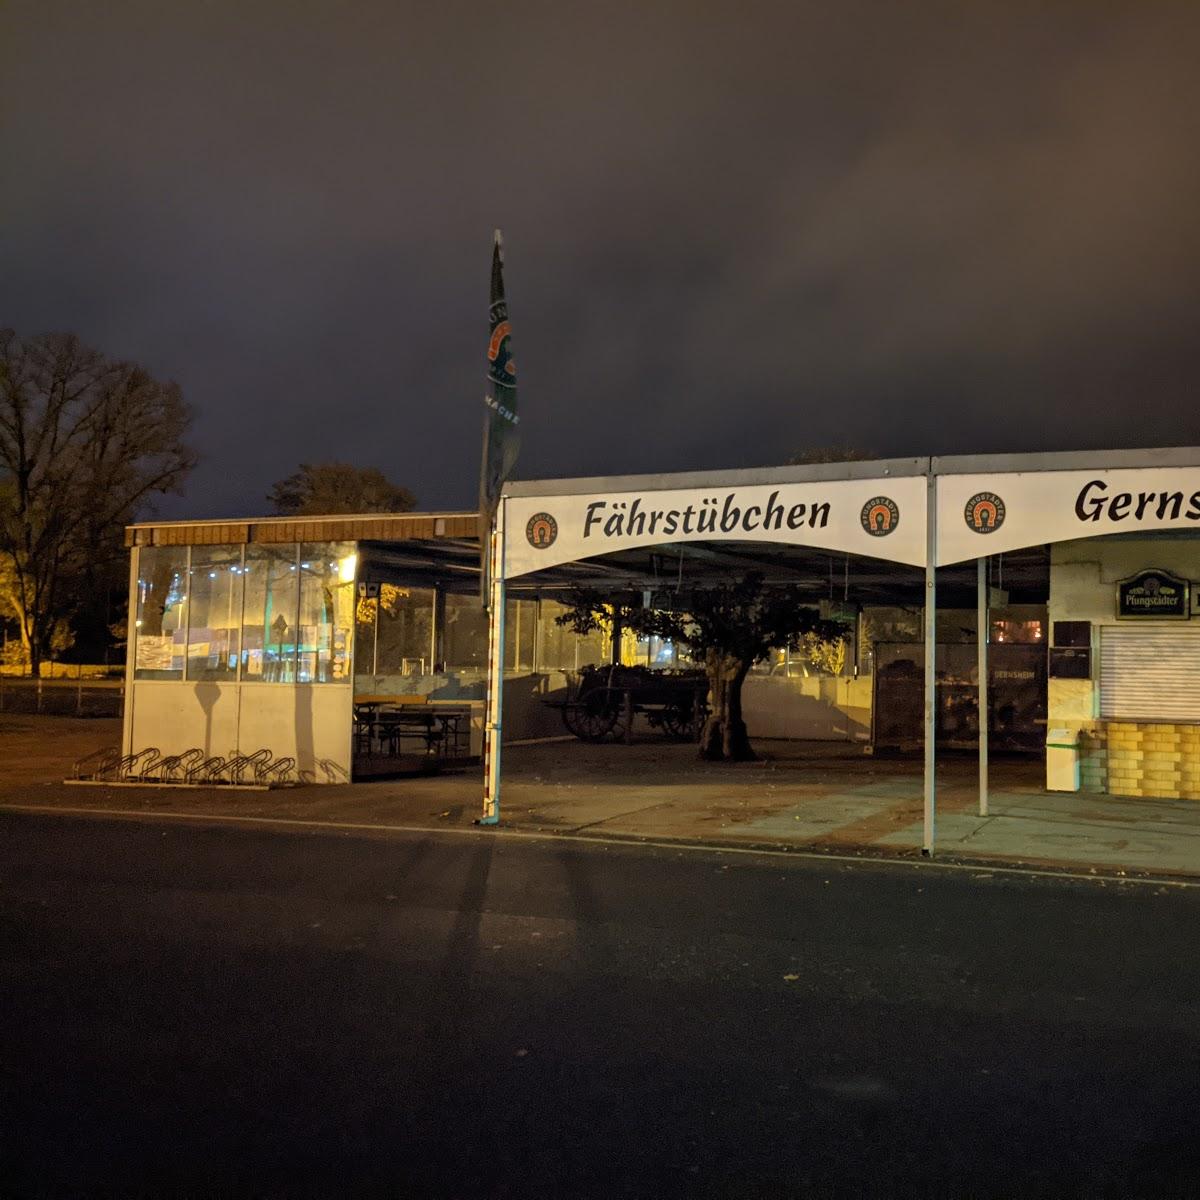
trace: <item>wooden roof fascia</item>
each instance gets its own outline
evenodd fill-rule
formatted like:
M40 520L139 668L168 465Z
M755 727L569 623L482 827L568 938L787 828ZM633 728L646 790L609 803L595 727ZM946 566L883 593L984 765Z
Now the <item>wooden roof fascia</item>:
M174 525L126 527L124 543L127 548L135 547L237 544L248 541L249 527L246 523L225 522L202 525L178 526Z
M125 547L203 545L250 543L276 544L339 541L390 541L474 539L478 538L478 518L475 513L461 514L390 514L318 517L303 520L270 518L239 522L207 522L128 526L125 531Z

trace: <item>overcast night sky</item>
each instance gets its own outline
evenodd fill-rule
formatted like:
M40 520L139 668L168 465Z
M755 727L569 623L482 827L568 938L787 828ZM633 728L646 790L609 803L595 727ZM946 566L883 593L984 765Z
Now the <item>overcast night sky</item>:
M340 459L381 468L429 508L475 506L492 227L502 226L524 435L519 477L771 465L811 445L853 445L892 455L1200 443L1200 5L1193 3L668 3L320 3L7 0L0 8L0 323L27 333L64 329L183 385L202 459L183 496L160 504L164 517L262 513L269 484L304 461Z

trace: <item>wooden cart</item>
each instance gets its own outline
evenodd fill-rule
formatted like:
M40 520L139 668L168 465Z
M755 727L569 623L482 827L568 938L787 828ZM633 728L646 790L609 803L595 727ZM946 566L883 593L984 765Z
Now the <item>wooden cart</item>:
M572 679L567 700L547 702L560 709L565 727L575 736L585 741L630 740L634 717L642 714L650 726L677 740L697 741L707 712L708 680L702 671L654 670L646 667L602 666L585 668Z

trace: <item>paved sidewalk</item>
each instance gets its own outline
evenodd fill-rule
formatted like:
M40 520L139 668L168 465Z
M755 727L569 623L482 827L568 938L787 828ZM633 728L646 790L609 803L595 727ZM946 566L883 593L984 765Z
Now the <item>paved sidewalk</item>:
M632 746L584 744L571 740L505 748L502 826L529 832L829 851L867 855L919 856L922 839L922 780L919 760L873 758L843 744L758 742L763 762L739 765L705 764L696 759L694 747L647 739ZM1044 792L1040 761L1001 758L993 763L989 816L979 817L974 757L958 754L940 762L936 851L939 858L1154 875L1200 875L1200 803ZM116 737L115 722L24 718L0 722L0 804L221 817L253 817L369 826L470 828L481 807L481 780L478 766L389 781L256 792L221 789L78 787L61 784L74 759Z

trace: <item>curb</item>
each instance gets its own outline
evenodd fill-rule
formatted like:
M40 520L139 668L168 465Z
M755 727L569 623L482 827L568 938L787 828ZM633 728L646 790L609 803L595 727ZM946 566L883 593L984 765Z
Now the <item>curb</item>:
M901 866L919 870L967 871L1090 882L1162 886L1185 890L1200 890L1200 874L1151 872L1119 867L1058 860L1032 860L950 855L927 858L918 850L891 850L885 847L852 851L849 847L802 844L736 842L665 836L650 838L631 834L520 829L503 823L495 826L428 826L243 815L0 803L0 812L83 817L105 820L178 821L297 830L485 838L493 835L521 841L591 843L683 851L829 861L845 864Z

